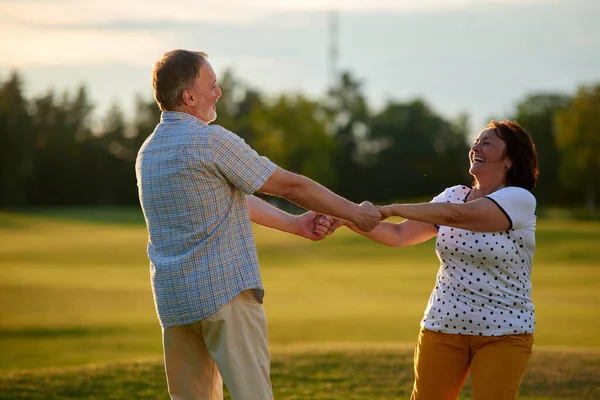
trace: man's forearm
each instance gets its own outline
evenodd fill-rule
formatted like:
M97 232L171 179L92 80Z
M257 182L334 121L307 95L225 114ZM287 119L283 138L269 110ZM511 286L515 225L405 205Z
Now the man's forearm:
M252 195L246 196L251 219L254 222L260 225L293 234L297 234L297 228L296 217L273 206L257 197Z
M290 191L283 196L287 199L300 206L310 210L324 214L331 215L346 220L350 220L355 216L359 206L334 193L323 186L303 176L297 176L297 181Z
M364 202L359 205L353 203L334 193L328 189L304 176L295 174L277 167L273 173L258 191L265 193L272 194L283 197L302 207L315 212L329 215L353 222L361 229L365 231L370 231L380 222L381 215L377 208L368 202Z

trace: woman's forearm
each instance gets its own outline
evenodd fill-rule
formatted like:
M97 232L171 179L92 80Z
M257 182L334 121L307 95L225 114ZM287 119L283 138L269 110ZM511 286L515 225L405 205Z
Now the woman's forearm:
M380 222L372 231L368 232L364 232L359 229L351 222L347 222L345 225L351 230L376 242L386 245L394 247L399 246L398 239L395 229L396 224L388 222Z
M411 204L394 204L386 206L378 206L380 213L386 218L392 216L399 216L407 219L431 224L441 226L447 226L481 232L495 232L509 229L511 223L508 217L502 209L494 202L487 198L483 198L465 203L433 203Z
M350 223L345 224L348 228L376 242L394 247L409 246L425 242L433 237L437 235L437 228L432 224L409 220L397 224L388 222L380 222L376 228L369 232L363 232Z
M461 221L461 215L460 208L452 203L423 203L419 204L392 204L388 206L379 207L381 209L387 209L389 212L387 216L399 216L407 219L424 222L436 225L446 225L451 226Z
M267 227L289 233L297 234L298 228L297 220L296 216L287 213L275 207L255 196L251 195L246 196L251 219L255 223Z

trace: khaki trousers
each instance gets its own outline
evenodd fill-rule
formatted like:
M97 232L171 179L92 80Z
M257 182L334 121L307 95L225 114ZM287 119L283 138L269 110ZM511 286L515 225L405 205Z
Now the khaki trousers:
M215 313L205 319L192 324L172 327L163 329L163 342L165 366L169 392L172 400L223 400L223 381L233 400L268 400L273 398L270 376L270 362L266 321L266 317L262 306L256 299L253 290L247 290L241 293Z
M533 334L519 334L493 337L439 333L422 328L420 332L415 352L415 380L411 400L456 400L469 372L471 373L473 396L475 400L513 400L518 398L518 391L533 344Z

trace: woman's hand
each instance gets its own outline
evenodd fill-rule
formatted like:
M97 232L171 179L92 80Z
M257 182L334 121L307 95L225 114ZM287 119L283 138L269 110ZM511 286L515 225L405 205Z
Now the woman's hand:
M382 216L381 220L384 220L392 216L393 216L392 209L392 205L388 205L384 206L376 206L381 214Z

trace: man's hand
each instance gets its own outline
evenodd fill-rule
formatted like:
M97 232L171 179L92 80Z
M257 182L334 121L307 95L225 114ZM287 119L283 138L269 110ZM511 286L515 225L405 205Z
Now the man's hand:
M335 232L339 227L344 226L348 226L352 224L352 223L343 219L338 218L334 218L332 223L328 230L327 235L329 235Z
M359 210L358 214L350 221L355 224L357 228L364 232L368 232L374 229L381 220L382 216L377 207L374 206L371 202L367 201L363 201L359 206Z
M386 205L388 206L376 206L379 211L381 214L381 220L384 220L392 216L393 216L391 205Z
M325 238L334 222L332 217L310 211L296 217L297 219L298 235L314 241L318 241Z

